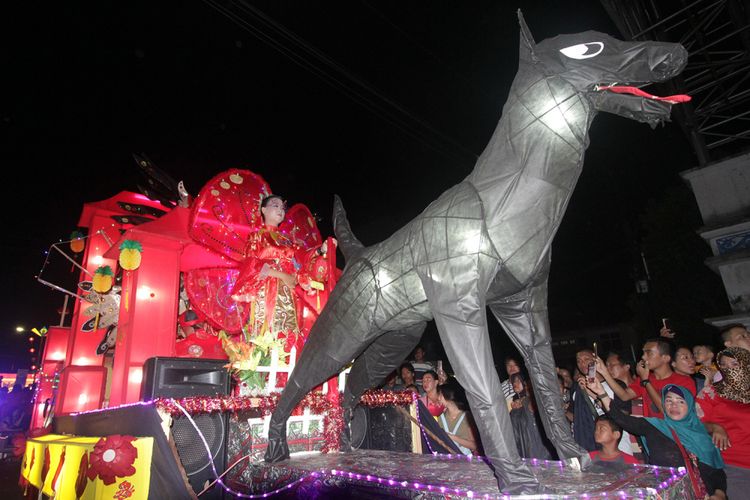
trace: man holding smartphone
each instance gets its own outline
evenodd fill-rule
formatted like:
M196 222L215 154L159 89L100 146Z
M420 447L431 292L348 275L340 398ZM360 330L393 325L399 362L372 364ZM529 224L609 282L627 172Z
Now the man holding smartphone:
M577 382L574 386L573 395L573 433L575 441L588 451L593 451L598 449L594 438L596 418L605 413L598 401L590 396L585 387L586 380L590 378L602 381L602 388L613 398L614 393L608 382L603 380L602 376L597 373L596 357L593 350L586 348L576 352ZM620 441L619 448L626 453L632 454L629 437ZM617 399L613 399L613 403L616 408L620 407Z
M661 389L671 383L688 389L695 397L696 391L695 381L690 377L676 373L671 369L671 362L674 357L674 347L672 343L661 337L647 340L643 347L643 354L641 359L636 365L636 372L638 376L626 389L615 383L602 359L597 359L597 370L613 389L616 396L623 401L629 401L640 396L643 400L643 413L645 417L651 417L664 418L661 400Z

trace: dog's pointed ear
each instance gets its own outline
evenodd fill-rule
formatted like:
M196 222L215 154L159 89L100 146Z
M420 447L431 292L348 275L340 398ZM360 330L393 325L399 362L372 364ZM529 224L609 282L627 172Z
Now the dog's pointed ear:
M529 28L524 19L521 9L517 11L520 29L520 35L519 54L520 60L536 61L537 59L535 52L536 44Z

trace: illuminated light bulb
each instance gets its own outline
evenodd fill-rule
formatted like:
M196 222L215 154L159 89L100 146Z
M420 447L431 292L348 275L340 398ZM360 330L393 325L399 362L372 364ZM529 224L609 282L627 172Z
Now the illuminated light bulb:
M88 395L85 393L83 393L79 395L78 400L78 404L79 406L83 406L87 404L88 402Z
M99 255L95 255L92 260L93 264L97 265L98 266L102 264L104 259L103 260L103 256Z
M139 384L142 382L143 376L143 372L141 368L136 368L132 369L128 378L130 383Z
M136 298L140 300L144 300L154 296L152 290L147 286L142 286L140 287L139 287L136 293Z

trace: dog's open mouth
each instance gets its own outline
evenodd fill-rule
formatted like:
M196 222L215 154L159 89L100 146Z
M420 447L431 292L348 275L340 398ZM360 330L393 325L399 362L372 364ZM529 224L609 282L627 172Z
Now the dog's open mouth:
M672 104L676 104L688 102L691 100L691 96L683 94L674 95L661 97L650 94L634 86L612 84L610 85L596 85L594 90L598 92L605 91L621 94L625 94L632 95L656 101L663 101Z

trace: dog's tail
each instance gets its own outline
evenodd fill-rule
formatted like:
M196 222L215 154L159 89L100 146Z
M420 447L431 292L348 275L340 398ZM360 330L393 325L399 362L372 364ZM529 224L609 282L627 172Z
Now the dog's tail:
M342 252L347 264L363 251L364 245L356 238L351 229L342 201L338 195L334 195L333 220L334 232L338 241L338 247Z

